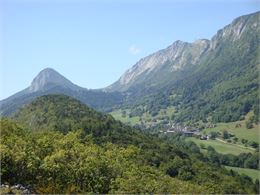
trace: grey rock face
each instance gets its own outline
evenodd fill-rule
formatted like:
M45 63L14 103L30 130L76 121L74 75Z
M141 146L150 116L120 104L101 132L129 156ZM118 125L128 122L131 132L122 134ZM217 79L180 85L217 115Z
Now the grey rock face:
M74 89L74 90L78 88L79 87L75 85L67 79L51 68L47 68L43 70L33 79L33 80L29 88L29 89L30 92L34 92L44 90L50 86L57 85L67 88Z
M250 31L255 32L259 31L260 25L260 15L259 17L260 12L259 12L239 17L233 21L233 22L217 32L215 36L213 36L211 40L204 39L200 39L192 43L177 41L168 47L152 54L142 59L136 63L133 67L128 70L120 77L118 81L111 85L104 90L113 91L127 91L130 87L141 86L147 86L147 80L155 87L159 82L161 85L163 78L162 77L168 78L172 78L172 73L182 69L187 68L198 65L205 54L206 55L211 51L216 49L220 45L226 42L231 43L239 40L242 36ZM156 80L155 75L162 75L159 79Z
M74 84L56 71L50 68L46 68L39 73L33 80L30 86L19 92L7 98L0 101L0 116L9 116L22 106L30 102L37 97L44 95L53 94L62 94L73 97L79 100L89 106L96 109L111 109L107 107L111 107L120 104L123 100L123 95L118 92L110 93L104 92L100 90L93 90L81 87Z
M141 78L152 79L148 77L153 74L160 74L161 70L165 71L165 65L167 64L168 73L171 74L171 73L182 69L187 66L196 64L199 60L202 55L207 51L210 45L210 41L205 39L201 39L191 43L183 42L178 40L168 47L164 49L150 55L144 58L139 61L131 68L125 72L115 84L109 87L112 90L115 85L117 88L117 90L121 90L122 88L127 89L127 87L135 84ZM154 80L155 84L158 81Z
M257 28L259 31L260 25L260 21L259 14L260 12L257 12L257 13L239 17L232 21L232 23L219 30L215 36L211 39L211 43L210 47L211 49L215 49L219 44L219 40L223 40L236 41L240 39L243 33L247 33L247 30L250 29L254 31L257 31ZM254 18L256 17L257 19Z
M152 71L156 68L158 68L164 63L168 60L175 60L180 56L184 49L184 48L188 46L190 44L181 41L177 41L172 44L172 45L165 49L161 50L142 59L138 62L130 69L125 72L120 78L119 80L120 84L124 85L129 84L129 83L134 81L136 77L137 77L143 73L146 72L148 73ZM177 64L174 68L178 69L179 67Z

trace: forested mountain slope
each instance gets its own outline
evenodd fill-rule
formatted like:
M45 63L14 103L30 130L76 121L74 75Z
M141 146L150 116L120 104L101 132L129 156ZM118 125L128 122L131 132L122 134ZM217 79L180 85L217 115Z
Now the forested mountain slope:
M20 109L15 113L11 116L14 121L19 122L23 126L28 129L32 131L41 131L50 130L59 131L63 133L66 133L72 130L76 130L81 129L87 134L91 134L97 139L109 139L110 142L130 143L134 142L132 141L131 136L139 135L138 131L121 123L121 122L115 120L111 115L107 115L96 111L88 107L83 103L75 99L68 96L60 95L46 95L37 98L33 101Z
M169 143L161 139L143 133L114 120L111 116L96 112L78 101L69 97L61 95L49 95L38 98L13 115L12 119L1 119L1 140L0 144L1 154L1 182L6 182L12 185L18 183L31 186L33 192L40 193L165 193L229 193L244 194L257 193L258 189L251 179L226 170L207 161L196 145L191 143L188 147L184 142Z
M171 46L139 61L133 68L129 70L115 83L107 89L111 91L128 91L128 96L125 102L125 108L130 108L134 114L138 110L139 115L145 112L155 115L163 108L174 106L177 111L173 117L175 121L181 122L191 120L209 119L216 122L221 121L234 121L238 120L251 110L255 110L256 115L255 118L258 118L259 84L259 65L260 21L259 23L260 12L238 17L233 22L217 32L217 34L210 40L200 40L193 43L185 43L178 41Z

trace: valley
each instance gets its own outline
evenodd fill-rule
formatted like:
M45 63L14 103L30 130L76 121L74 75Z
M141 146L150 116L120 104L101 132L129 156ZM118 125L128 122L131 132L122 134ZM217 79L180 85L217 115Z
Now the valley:
M237 175L231 175L223 168L209 164L198 159L193 155L203 156L195 144L196 153L186 143L179 140L169 143L165 140L149 134L145 134L138 130L114 120L110 115L99 113L70 97L62 95L49 95L39 97L35 100L15 113L10 119L1 119L1 153L2 179L9 183L17 182L32 186L32 191L38 193L62 192L66 193L92 191L105 193L114 192L133 192L142 191L159 193L165 191L178 193L197 192L227 193L231 189L251 193L254 187L253 181L248 180L246 187L241 181L244 177ZM203 180L209 171L219 177L219 187L210 188L215 179ZM235 183L228 184L233 178ZM179 165L185 164L185 169ZM184 186L178 189L178 185ZM89 184L88 180L93 180Z
M237 140L230 142L218 138L213 140L201 140L198 138L187 138L187 140L191 140L198 144L198 145L203 144L207 146L213 146L217 152L224 153L229 153L238 155L243 152L252 152L256 150L249 144L255 143L259 144L260 128L260 124L255 124L252 128L248 129L246 126L246 122L254 113L249 113L244 120L234 122L224 123L219 123L209 124L201 122L194 124L188 122L188 125L196 129L200 129L200 134L204 136L210 135L212 131L216 133L222 134L224 130L228 131L231 134L235 136L231 138ZM153 117L148 113L144 113L140 118L139 116L129 117L129 110L118 110L110 113L114 118L123 122L130 125L137 126L144 129L150 128L150 132L156 133L160 132L167 132L171 123L171 118L175 110L175 108L171 107L160 111L159 114ZM210 128L206 126L214 126ZM154 128L152 132L152 127Z
M21 186L32 193L47 194L140 194L144 193L203 194L259 194L259 143L260 130L259 91L259 75L260 11L239 17L221 29L210 39L199 39L191 43L178 40L170 45L139 60L116 81L109 86L99 89L88 89L75 84L52 68L46 68L39 72L28 87L7 98L0 101L0 116L1 138L0 142L1 164L1 182L0 193L22 193L12 190L10 186Z

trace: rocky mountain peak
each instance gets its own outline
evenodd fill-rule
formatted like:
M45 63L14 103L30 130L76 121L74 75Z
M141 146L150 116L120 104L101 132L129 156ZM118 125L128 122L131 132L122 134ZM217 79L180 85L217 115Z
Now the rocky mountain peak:
M77 86L75 85L55 70L51 68L47 68L39 72L39 73L33 80L29 88L30 91L33 92L44 90L52 86L56 85L69 88L74 88Z
M174 42L168 47L181 47L187 44L188 43L180 40L178 40Z
M138 62L131 68L124 73L119 80L120 84L126 85L127 84L134 81L138 76L144 73L148 74L150 72L159 69L165 63L169 61L173 61L178 58L189 43L178 40L168 47L152 54L142 59Z
M242 34L246 33L250 30L257 31L257 28L259 31L260 25L259 20L260 16L260 12L257 12L255 13L243 16L241 16L233 20L232 23L219 30L215 36L214 35L211 41L211 49L215 49L220 43L219 44L219 40L225 40L234 41L232 42L239 40L242 36Z
M189 45L190 43L185 42L178 40L176 41L164 50L161 51L165 51L168 52L174 56L171 57L177 57L175 56L179 55L179 53L183 51L185 47Z

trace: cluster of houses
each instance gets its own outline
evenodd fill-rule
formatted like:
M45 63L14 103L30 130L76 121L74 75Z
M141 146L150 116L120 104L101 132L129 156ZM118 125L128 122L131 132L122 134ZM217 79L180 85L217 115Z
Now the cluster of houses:
M144 123L142 120L140 125L137 126L140 127L142 129L147 129L159 127L157 126L160 125L160 128L166 130L161 130L158 132L166 134L175 133L180 133L188 137L195 137L201 140L208 140L210 139L210 135L206 135L202 134L200 130L198 128L185 125L179 123L175 123L169 122L165 124L161 124L157 122L152 121L149 123ZM214 124L206 124L205 128L212 128L217 126Z
M181 133L186 136L189 137L193 137L193 136L197 137L202 140L208 140L210 138L209 135L202 135L200 131L199 130L199 129L193 127L185 126L181 124L173 123L175 124L172 124L165 132L164 130L165 135L167 133Z

